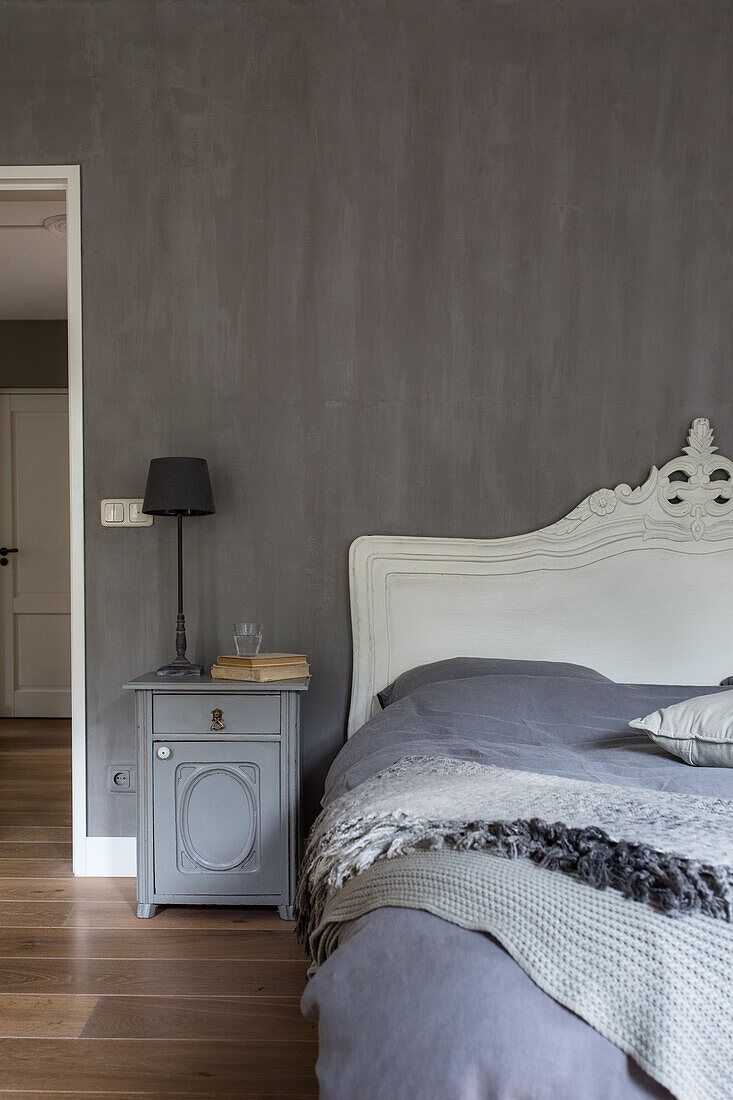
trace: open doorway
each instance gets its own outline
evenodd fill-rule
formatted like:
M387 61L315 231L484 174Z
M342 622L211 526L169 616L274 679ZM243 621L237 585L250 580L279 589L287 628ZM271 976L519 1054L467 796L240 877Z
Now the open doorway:
M0 629L3 639L3 659L0 668L0 716L4 719L71 719L71 664L67 353L66 216L64 191L41 195L19 190L0 193Z
M74 873L86 874L86 841L81 354L79 168L0 168L0 639L0 756L7 745L6 770L19 766L18 810L26 814L25 827L37 811L39 827L44 824L42 754L34 758L34 742L53 749L54 812L73 811ZM38 781L38 807L33 802L33 775Z

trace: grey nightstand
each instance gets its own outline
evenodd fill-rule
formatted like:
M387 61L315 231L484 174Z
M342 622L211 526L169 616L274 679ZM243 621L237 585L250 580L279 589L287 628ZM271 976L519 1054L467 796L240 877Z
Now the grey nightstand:
M300 694L309 686L305 679L264 684L214 680L208 675L187 679L165 679L151 672L123 685L135 691L138 745L138 773L137 916L154 917L158 904L277 905L281 918L291 919L298 861L300 742Z

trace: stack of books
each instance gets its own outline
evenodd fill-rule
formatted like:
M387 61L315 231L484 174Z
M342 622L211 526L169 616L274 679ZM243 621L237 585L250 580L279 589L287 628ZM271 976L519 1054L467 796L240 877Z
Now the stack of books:
M219 656L210 671L213 679L259 682L269 682L296 679L304 679L310 677L310 668L305 655L278 653L263 653L253 656Z

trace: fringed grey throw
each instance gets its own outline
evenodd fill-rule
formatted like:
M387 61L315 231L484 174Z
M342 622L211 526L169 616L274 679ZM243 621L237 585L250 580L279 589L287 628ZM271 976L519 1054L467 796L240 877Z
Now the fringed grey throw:
M383 904L421 908L465 927L492 933L540 986L622 1048L678 1097L705 1100L733 1095L733 805L730 801L605 785L442 758L406 758L327 806L310 835L296 901L298 928L317 968L337 945L339 925Z

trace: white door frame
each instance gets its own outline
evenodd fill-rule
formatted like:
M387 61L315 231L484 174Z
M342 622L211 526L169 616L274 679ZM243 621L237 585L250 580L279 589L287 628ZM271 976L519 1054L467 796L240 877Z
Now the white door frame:
M0 166L0 197L3 191L25 190L42 192L64 190L66 198L67 237L68 367L70 518L72 764L73 864L74 875L85 875L87 870L86 719L85 600L84 545L83 393L80 174L80 165L54 165L50 166Z

